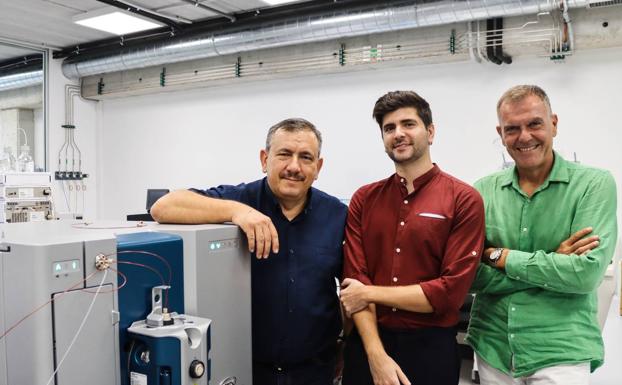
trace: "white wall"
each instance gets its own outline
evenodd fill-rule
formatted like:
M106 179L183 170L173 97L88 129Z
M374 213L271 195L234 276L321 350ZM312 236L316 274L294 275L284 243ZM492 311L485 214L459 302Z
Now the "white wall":
M315 186L341 198L348 198L360 185L389 176L394 167L383 151L378 128L371 117L372 106L376 99L388 90L409 89L417 91L430 102L437 130L432 156L442 169L468 182L497 170L501 164L501 148L497 141L495 105L500 94L510 86L522 83L539 84L549 93L553 109L560 116L559 133L554 146L570 159L575 151L580 162L612 170L619 184L622 179L622 134L617 126L620 100L622 49L580 51L560 65L543 58L519 59L509 66L498 66L471 62L395 68L267 81L104 101L96 117L101 128L98 139L100 184L97 214L100 218L119 219L130 213L144 212L146 188L167 188L206 187L223 183L233 184L261 177L258 155L269 126L285 117L302 116L314 122L323 133L325 166Z

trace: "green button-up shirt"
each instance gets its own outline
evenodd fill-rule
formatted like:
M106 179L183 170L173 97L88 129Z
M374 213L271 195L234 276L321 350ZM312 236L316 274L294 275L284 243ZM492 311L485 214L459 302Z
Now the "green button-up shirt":
M482 195L485 203L487 247L502 247L510 249L504 271L480 263L472 291L476 293L466 340L488 364L514 377L527 376L541 368L570 363L590 362L592 371L603 364L604 350L597 318L597 289L612 258L617 238L615 181L609 172L566 161L556 153L553 167L547 180L529 197L520 189L515 168L507 169L479 180L475 186ZM593 227L593 234L600 236L600 245L585 255L555 253L561 242L577 231L586 227Z

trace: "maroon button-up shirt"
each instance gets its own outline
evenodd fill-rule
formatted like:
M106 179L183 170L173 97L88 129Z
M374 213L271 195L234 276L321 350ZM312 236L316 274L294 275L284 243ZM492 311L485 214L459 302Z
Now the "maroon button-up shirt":
M459 310L474 278L484 244L485 232L483 201L478 192L467 184L443 172L435 164L432 169L413 181L414 191L408 195L405 179L396 174L384 180L363 186L355 192L349 206L344 248L344 277L356 279L367 285L400 286L419 284L434 309L433 313L428 314L411 312L377 305L378 325L394 329L409 329L427 327L448 327L458 324Z

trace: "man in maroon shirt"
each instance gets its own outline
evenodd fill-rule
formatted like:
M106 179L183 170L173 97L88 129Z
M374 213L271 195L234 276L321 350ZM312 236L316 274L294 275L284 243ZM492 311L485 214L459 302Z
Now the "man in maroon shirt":
M460 359L455 327L459 319L459 310L473 280L483 247L485 230L483 202L478 192L468 185L441 171L431 160L429 148L434 139L435 129L429 104L414 91L388 92L376 102L373 115L380 127L385 150L395 165L396 173L388 178L362 187L354 193L349 206L344 248L344 280L341 287L341 300L347 314L353 318L356 329L349 336L346 344L343 385L392 385L407 384L454 385L459 383Z

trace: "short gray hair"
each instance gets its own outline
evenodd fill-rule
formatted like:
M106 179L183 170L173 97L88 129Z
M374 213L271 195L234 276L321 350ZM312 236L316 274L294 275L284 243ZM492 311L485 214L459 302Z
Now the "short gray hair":
M276 131L281 130L288 132L310 131L316 136L318 143L318 155L320 154L322 145L322 136L319 130L310 122L305 119L301 118L289 118L275 124L269 129L266 140L266 144L265 148L267 152L270 150L272 138Z
M542 100L550 113L552 113L552 111L549 98L544 90L538 86L534 85L518 85L506 90L499 100L497 104L497 113L499 116L500 109L503 103L507 102L510 103L520 102L525 98L532 95L536 96Z

